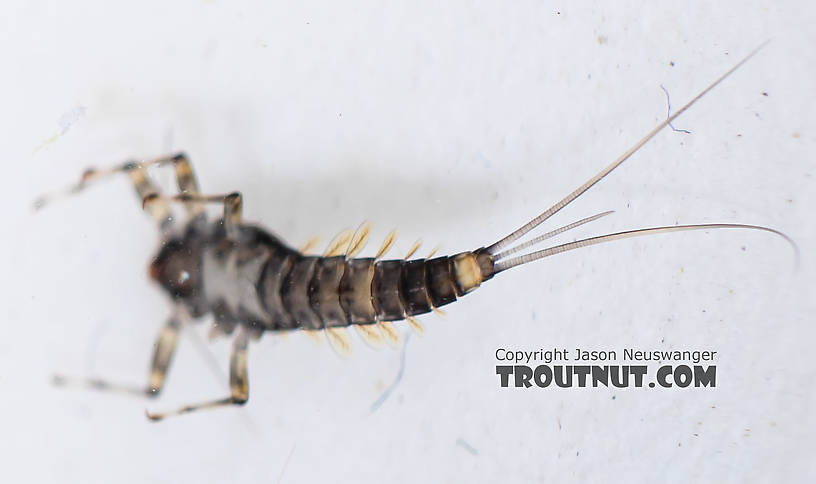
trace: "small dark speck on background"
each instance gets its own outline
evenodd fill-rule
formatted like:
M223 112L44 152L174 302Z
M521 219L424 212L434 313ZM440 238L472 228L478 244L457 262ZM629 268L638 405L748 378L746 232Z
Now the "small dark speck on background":
M670 61L670 66L674 67L675 65L674 61Z
M742 251L746 251L746 246L742 246L741 249Z
M463 448L464 449L471 454L471 455L476 456L478 455L478 451L461 438L456 439L456 445Z
M768 93L766 92L762 92L762 95L766 97L768 97Z

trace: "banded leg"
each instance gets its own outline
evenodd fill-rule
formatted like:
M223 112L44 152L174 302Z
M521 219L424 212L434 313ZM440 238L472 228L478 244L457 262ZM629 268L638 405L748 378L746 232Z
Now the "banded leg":
M138 395L157 396L162 388L168 368L177 345L180 323L176 316L173 316L162 329L156 344L156 348L154 352L148 384L146 387L138 387L119 384L96 378L88 378L76 379L58 375L53 376L53 384L60 386L73 386L86 387L91 389L115 393Z
M161 166L172 163L175 171L177 185L181 193L198 194L198 187L190 161L182 152L177 154L164 156L142 162L134 161L129 161L117 166L102 169L90 168L86 169L77 183L64 190L42 196L35 201L34 208L39 209L50 203L54 199L78 193L82 191L94 182L117 174L128 173L138 195L142 200L151 194L158 193L158 188L149 180L146 170L149 166ZM157 205L151 209L151 216L160 223L166 223L170 212L167 208ZM191 204L186 207L190 215L195 215L204 208L199 205Z
M159 192L158 188L149 178L146 171L143 167L136 166L127 171L130 177L138 196L142 198ZM172 223L172 219L170 209L168 203L160 203L150 207L147 211L153 220L163 229L168 229Z
M178 340L179 326L178 320L172 319L162 328L156 344L152 362L147 391L147 395L154 396L158 395L163 387L169 365L175 352Z
M214 408L232 405L241 405L247 402L249 395L247 366L248 344L248 331L244 326L240 326L233 342L232 352L230 360L230 396L225 398L210 401L197 404L187 405L171 411L156 413L146 412L146 416L151 420L156 421L161 420L167 417L175 416L207 408Z
M184 193L172 196L165 196L157 194L153 194L146 196L143 200L143 207L149 210L149 207L155 203L165 203L169 201L181 202L187 204L191 203L195 204L210 203L223 203L224 213L223 218L226 231L231 238L237 235L238 228L242 222L242 195L238 192L234 192L226 195L211 195L189 194Z

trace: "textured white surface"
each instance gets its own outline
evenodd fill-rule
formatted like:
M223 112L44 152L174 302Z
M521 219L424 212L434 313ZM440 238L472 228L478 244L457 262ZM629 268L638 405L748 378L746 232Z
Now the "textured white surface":
M813 301L814 262L814 11L812 2L662 2L660 7L632 2L401 2L127 2L28 2L6 2L0 32L3 180L3 334L0 340L0 451L6 481L53 482L422 482L627 482L801 482L814 477ZM424 317L427 335L409 340L402 382L374 414L369 409L399 372L400 351L373 351L358 341L354 357L346 361L304 337L266 338L250 348L251 401L245 408L203 412L151 425L141 413L226 394L227 340L210 345L223 375L214 374L188 335L182 341L164 395L156 401L52 388L48 379L54 371L139 383L145 381L152 341L170 308L143 274L157 239L125 179L111 181L32 216L28 205L35 195L74 180L85 167L183 149L190 154L205 192L243 191L246 219L260 221L293 244L371 220L378 238L398 226L397 255L419 237L449 254L491 243L550 205L612 160L665 116L664 85L677 107L769 37L770 46L675 123L693 134L666 131L552 222L551 227L611 208L617 213L564 238L672 223L739 222L774 226L795 238L803 252L795 274L791 249L778 237L747 231L697 232L624 241L565 254L502 275L448 309L448 318ZM593 389L512 391L498 388L493 352L500 347L531 350L554 347L598 349L710 349L718 351L718 388L701 390Z

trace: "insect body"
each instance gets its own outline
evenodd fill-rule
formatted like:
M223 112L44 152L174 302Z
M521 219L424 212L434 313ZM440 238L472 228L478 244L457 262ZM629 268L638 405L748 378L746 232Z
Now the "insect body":
M454 301L493 275L491 257L485 252L466 252L450 257L409 260L378 260L374 258L349 258L345 255L319 256L304 255L258 227L243 224L231 228L222 222L208 223L203 216L190 222L183 234L165 243L149 269L151 276L163 286L175 301L185 306L192 316L199 317L211 312L224 331L230 333L240 323L251 331L317 330L400 320L427 312Z
M742 228L764 230L791 239L772 228L739 224L703 224L646 228L594 237L519 255L513 255L548 238L611 213L607 212L588 217L513 247L508 247L581 195L635 153L644 144L753 55L755 51L650 132L623 155L556 204L514 232L491 245L450 256L421 259L381 259L393 241L392 233L374 258L354 258L368 239L368 229L336 239L323 256L308 255L292 248L267 231L242 221L242 196L238 193L212 196L200 194L189 160L182 153L145 162L132 162L107 170L88 170L70 193L78 192L95 179L117 173L128 173L144 206L160 227L163 245L149 268L150 276L161 285L172 298L176 310L162 330L157 343L148 387L141 392L153 396L161 390L183 321L212 314L218 333L235 334L230 365L230 397L185 407L172 412L147 414L153 420L201 408L244 403L248 400L247 355L248 340L266 331L277 332L296 330L325 331L336 348L348 347L344 327L356 326L366 338L394 338L396 334L391 322L405 320L416 326L415 316L427 313L457 300L505 270L565 251L627 237L675 231L722 228ZM181 194L173 196L160 195L145 171L151 165L173 165ZM183 227L176 226L170 210L170 202L181 202L189 217ZM222 203L224 216L215 222L207 220L204 203ZM114 388L108 383L91 379L92 386ZM40 199L39 207L49 199Z

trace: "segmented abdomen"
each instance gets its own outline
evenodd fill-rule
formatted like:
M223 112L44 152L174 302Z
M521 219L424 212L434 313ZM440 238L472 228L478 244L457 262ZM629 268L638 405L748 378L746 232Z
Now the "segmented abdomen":
M343 256L329 257L305 256L281 246L270 255L258 284L258 291L262 304L269 316L269 330L302 329L316 329L347 326L351 324L369 324L379 321L393 321L429 312L434 308L446 305L474 289L485 279L477 261L477 254L471 252L431 259L377 261L372 258L347 259Z

